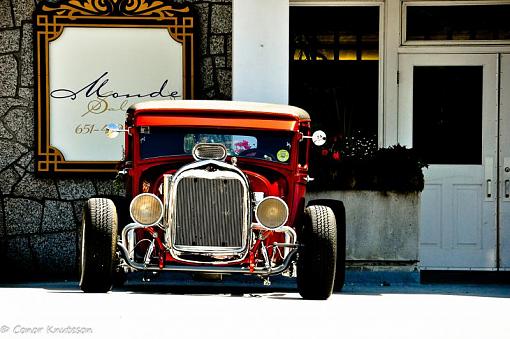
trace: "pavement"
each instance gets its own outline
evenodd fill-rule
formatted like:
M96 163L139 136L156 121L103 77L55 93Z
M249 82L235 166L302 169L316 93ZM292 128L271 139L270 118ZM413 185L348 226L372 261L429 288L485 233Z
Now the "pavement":
M174 277L152 277L150 282L142 282L143 275L133 275L124 286L106 294L85 294L80 291L76 282L35 283L0 285L0 338L143 338L160 337L171 338L259 338L269 336L280 338L445 338L492 338L510 338L510 285L450 284L379 284L347 283L342 292L333 294L327 301L310 301L301 299L295 288L295 280L287 278L273 279L271 286L265 286L255 278L239 279L228 277L220 281L197 281L188 276Z

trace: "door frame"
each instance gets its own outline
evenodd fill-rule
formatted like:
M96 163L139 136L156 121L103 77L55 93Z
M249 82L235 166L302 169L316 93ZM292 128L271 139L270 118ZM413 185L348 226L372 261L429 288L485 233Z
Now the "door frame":
M510 167L510 53L499 53L499 90L498 94L499 98L499 110L498 114L499 126L498 134L499 138L498 151L498 198L497 215L498 213L497 228L498 253L497 251L498 270L506 271L510 271L510 196L506 196L505 180L510 180L510 173L505 171L505 167Z

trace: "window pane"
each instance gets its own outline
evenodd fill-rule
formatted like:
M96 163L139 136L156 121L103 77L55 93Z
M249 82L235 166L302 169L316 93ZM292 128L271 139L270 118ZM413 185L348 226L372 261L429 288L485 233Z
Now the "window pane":
M332 139L338 149L353 143L353 140L370 140L372 144L377 145L379 53L379 6L347 7L306 7L290 7L290 104L302 107L310 113L314 130L320 129L325 130L329 138L328 145L332 145Z
M379 40L379 7L305 7L290 7L290 40L291 50L290 54L294 60L306 61L351 60L362 60L362 56L365 51L378 50ZM342 55L349 55L349 57L342 57Z
M510 5L453 5L451 6L407 6L407 41L422 41L453 40L510 40Z
M483 66L414 66L413 95L413 146L428 164L482 164L482 100Z

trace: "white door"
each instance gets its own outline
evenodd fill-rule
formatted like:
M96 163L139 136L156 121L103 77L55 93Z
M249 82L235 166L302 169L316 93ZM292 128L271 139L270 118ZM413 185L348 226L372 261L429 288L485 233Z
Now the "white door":
M501 54L500 73L500 131L499 150L500 160L498 173L500 178L499 193L499 256L500 268L503 270L510 270L510 54Z
M425 171L425 188L422 194L421 206L419 264L422 269L458 269L491 270L498 268L498 187L502 187L498 182L498 107L499 101L498 54L429 54L425 55L401 55L399 61L399 107L398 136L400 144L415 148L430 165ZM503 221L508 223L510 214L501 217ZM504 234L510 241L510 230ZM510 262L510 257L506 255L507 267Z

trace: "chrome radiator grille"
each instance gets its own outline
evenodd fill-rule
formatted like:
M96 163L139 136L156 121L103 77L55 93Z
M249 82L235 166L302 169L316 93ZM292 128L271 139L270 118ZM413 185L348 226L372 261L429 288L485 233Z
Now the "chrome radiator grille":
M175 231L173 243L176 248L183 247L204 247L243 248L245 241L245 227L246 223L245 216L246 211L245 190L241 181L233 178L215 178L217 179L194 177L181 178L176 188L174 218Z

